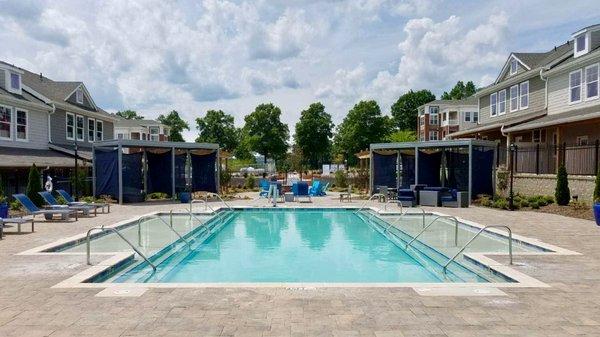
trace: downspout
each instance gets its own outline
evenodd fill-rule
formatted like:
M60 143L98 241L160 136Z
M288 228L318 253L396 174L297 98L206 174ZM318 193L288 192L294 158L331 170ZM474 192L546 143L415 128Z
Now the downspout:
M52 108L52 109L48 116L48 141L51 145L52 141L51 122L51 115L55 113L56 109L56 107L54 103L50 103Z

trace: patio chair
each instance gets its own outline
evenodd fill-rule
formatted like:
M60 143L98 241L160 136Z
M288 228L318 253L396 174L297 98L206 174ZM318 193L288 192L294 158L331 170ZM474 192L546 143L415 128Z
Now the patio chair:
M61 205L58 201L50 192L46 191L38 192L38 193L51 208L63 208L70 209L82 212L86 216L90 216L90 211L94 210L94 215L97 216L97 209L95 206L81 205Z
M308 183L304 182L297 182L292 185L292 192L294 195L295 200L299 201L297 202L302 202L299 198L304 197L308 198L308 202L312 202L311 197L309 193L309 188Z
M30 222L31 224L31 232L34 232L35 224L33 217L31 218L0 218L0 239L3 239L4 231L4 225L7 224L16 224L17 226L18 233L21 233L21 225L24 223Z
M53 220L54 215L60 215L62 220L67 220L71 215L75 215L75 221L79 220L78 219L78 213L76 210L60 208L56 209L41 209L36 206L31 199L24 194L13 194L13 197L23 206L27 213L32 215L34 217L37 215L44 215L45 220Z
M468 192L464 191L459 191L456 189L451 189L451 190L442 194L441 198L441 202L443 207L449 207L464 208L469 206Z
M259 187L260 189L259 194L259 198L262 197L268 198L270 184L269 183L266 179L261 179L259 182Z
M314 180L312 185L309 189L308 192L310 196L320 196L320 194L322 190L322 186L320 181L318 180Z
M351 202L352 188L352 186L350 185L348 185L348 191L346 192L341 192L339 195L340 202L343 202L345 198L348 202Z
M75 201L73 197L66 191L58 188L57 192L67 203L69 205L83 205L94 206L102 209L102 213L104 213L104 208L106 207L107 208L107 212L110 213L110 203L98 203L94 202L90 203L86 202L81 202Z
M397 203L399 203L404 207L412 207L416 206L416 199L415 192L411 189L398 189L397 196Z
M328 183L326 183L323 187L321 191L321 196L325 196L327 195L326 193L330 185L329 181Z

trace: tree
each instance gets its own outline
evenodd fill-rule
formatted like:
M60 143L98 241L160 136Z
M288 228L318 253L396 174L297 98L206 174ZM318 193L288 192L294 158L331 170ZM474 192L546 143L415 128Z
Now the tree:
M393 128L391 120L387 117L382 115L379 106L373 99L369 101L361 101L354 106L348 113L341 124L338 125L334 139L334 153L343 155L349 166L355 165L357 161L355 154L361 150L367 148L372 143L382 142L386 140Z
M568 205L570 201L570 192L568 184L568 177L566 169L564 165L560 165L557 172L557 180L555 192L555 197L557 205Z
M258 105L254 111L245 117L245 124L242 131L243 142L246 142L249 150L256 152L264 156L264 161L266 165L268 156L275 159L283 158L288 148L287 140L289 139L289 130L288 126L280 121L281 109L271 103Z
M400 131L396 131L389 135L388 139L386 140L389 142L409 142L416 141L417 139L416 132L411 130L402 130Z
M600 203L600 169L599 167L595 180L595 188L593 194L593 202L598 203Z
M38 192L42 191L42 182L41 178L40 173L35 164L33 164L30 169L28 179L28 183L26 189L26 194L33 202L36 206L41 207L44 203L43 199Z
M188 123L182 119L179 115L177 111L173 110L166 115L160 115L157 120L158 121L163 124L169 126L170 129L169 140L175 142L183 142L185 141L182 135L182 130L190 130Z
M296 125L294 138L297 145L304 155L304 161L311 169L316 169L328 159L331 148L331 144L332 132L334 125L332 121L331 115L325 112L325 108L322 103L318 102L310 105L308 109L302 111L300 119Z
M476 93L476 87L472 81L468 81L466 85L462 81L458 81L455 86L451 89L450 93L446 92L443 93L441 99L448 100L458 100L466 98Z
M428 90L413 91L411 90L400 97L391 107L391 113L394 119L395 123L399 130L409 130L413 131L417 129L418 107L436 99L434 94L433 94Z
M234 124L234 117L225 113L221 110L208 110L204 118L200 117L196 119L197 129L200 135L196 138L196 142L201 142L218 143L220 147L230 152L235 150L239 143L239 133Z
M125 119L139 120L144 119L144 117L140 115L138 115L136 111L128 109L127 110L119 111L115 114L118 116Z

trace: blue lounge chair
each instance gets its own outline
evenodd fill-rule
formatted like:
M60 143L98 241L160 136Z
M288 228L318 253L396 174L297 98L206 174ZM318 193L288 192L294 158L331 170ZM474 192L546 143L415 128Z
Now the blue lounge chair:
M399 188L397 191L397 202L401 204L404 207L414 207L416 204L416 199L415 192L411 189L405 189Z
M88 216L93 209L94 215L97 216L97 208L93 206L81 205L63 205L59 203L53 195L50 192L44 191L42 192L38 192L49 206L53 208L64 208L82 212L84 215Z
M100 208L102 209L102 213L104 213L105 206L107 208L107 212L110 213L110 203L97 203L95 202L91 203L83 202L79 202L75 201L73 197L66 191L58 188L57 192L67 203L69 205L82 205L95 206L96 208Z
M319 196L321 195L322 187L321 182L318 180L314 180L312 185L309 189L309 191L308 191L310 196Z
M326 196L327 195L326 193L328 189L328 188L330 185L329 181L328 184L327 182L323 188L322 187L321 194L319 195L323 196Z
M75 215L75 220L78 220L78 212L74 210L61 208L56 209L39 209L31 200L31 199L24 194L13 194L13 197L23 206L26 211L34 217L37 215L44 215L46 220L53 220L53 215L60 215L62 220L67 220L71 215Z
M261 179L259 182L260 191L259 192L259 197L268 197L270 184L269 183L266 179Z
M312 202L311 197L309 193L309 188L308 183L304 182L297 182L292 185L292 192L294 195L294 199L295 199L299 202L301 202L300 197L304 197L308 198L308 202Z

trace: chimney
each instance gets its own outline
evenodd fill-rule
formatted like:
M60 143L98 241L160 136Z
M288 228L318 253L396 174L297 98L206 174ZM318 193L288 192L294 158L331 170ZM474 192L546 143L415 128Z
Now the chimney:
M43 77L41 71L39 77L40 75L40 81L43 81Z

